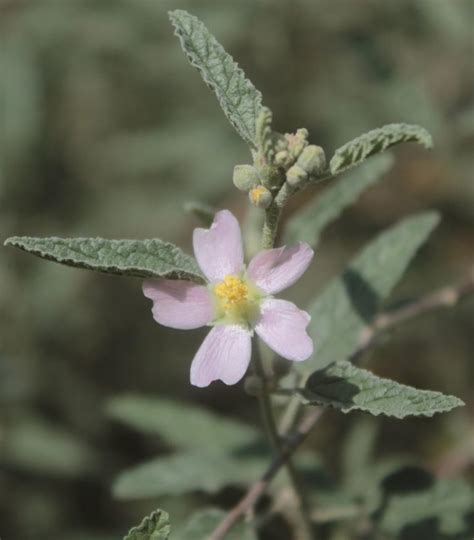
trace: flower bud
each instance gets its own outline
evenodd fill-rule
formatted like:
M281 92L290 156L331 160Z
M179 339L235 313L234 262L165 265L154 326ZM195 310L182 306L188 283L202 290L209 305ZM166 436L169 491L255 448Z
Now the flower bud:
M268 208L272 202L272 194L268 189L263 186L257 186L249 191L249 198L253 205L259 208L264 209Z
M250 375L245 378L244 383L244 389L249 395L254 396L258 396L262 393L264 385L262 379L258 376L254 375Z
M257 171L254 166L247 164L242 165L235 165L233 173L233 182L235 186L238 189L242 191L249 191L253 187L259 184L259 176Z
M315 176L321 173L324 169L326 165L326 159L324 151L321 147L314 145L309 145L303 149L296 162L296 165L302 169L310 176Z
M304 128L300 128L294 133L285 134L288 146L288 151L291 159L289 164L294 163L304 149L308 144L307 137L308 139L308 131Z
M286 172L286 178L287 182L290 186L295 188L300 187L307 181L308 177L307 172L298 165L294 165Z
M284 150L281 150L276 153L274 160L275 165L282 167L287 163L289 156L288 151Z
M282 134L275 132L273 133L274 139L274 144L275 150L278 154L279 151L287 151L288 149L288 141L286 136Z
M283 173L277 167L270 165L266 164L262 164L258 167L257 165L260 182L264 186L268 188L279 188L283 183L285 179Z

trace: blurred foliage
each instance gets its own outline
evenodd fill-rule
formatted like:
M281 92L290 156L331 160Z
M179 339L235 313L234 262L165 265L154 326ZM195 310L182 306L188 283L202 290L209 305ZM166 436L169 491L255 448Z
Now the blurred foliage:
M189 200L217 207L229 207L241 217L246 216L247 198L232 188L232 166L248 161L247 149L225 119L207 88L188 65L166 16L167 9L188 8L207 25L244 68L274 112L275 128L285 132L303 125L328 152L364 132L392 121L420 124L432 133L436 149L431 152L406 147L394 150L395 164L388 176L322 234L314 268L291 294L304 305L310 291L320 290L370 237L397 218L421 209L437 207L444 219L398 288L395 297L405 298L460 278L472 260L474 207L473 158L474 131L473 4L470 0L404 0L396 2L330 0L260 1L54 0L3 0L0 6L2 116L0 138L0 217L4 238L19 234L140 238L160 237L190 249L191 229L198 221L182 209ZM136 280L112 278L55 266L3 249L0 270L2 337L0 353L0 489L0 536L25 540L105 540L118 537L158 506L169 510L172 523L184 523L194 509L204 506L228 507L240 493L238 487L213 494L194 493L121 503L111 496L111 486L119 471L169 451L164 440L147 437L111 421L105 411L106 400L124 390L198 402L257 426L256 403L239 387L198 390L189 386L189 364L202 332L182 333L156 326ZM423 388L432 388L461 397L468 406L443 418L399 421L378 419L373 451L375 468L379 459L409 454L427 468L473 479L473 406L472 391L473 303L470 299L452 313L436 313L400 328L397 341L384 343L364 358L382 375ZM329 412L310 445L319 451L336 484L345 476L341 442L358 415L346 417ZM380 531L366 533L422 539L455 538L456 518L434 523L428 514L396 531L393 515L403 511L395 497L380 515ZM354 538L354 524L344 530L324 523L320 538ZM265 526L266 538L287 538L283 515ZM290 212L307 203L308 193L294 199ZM431 496L443 499L442 480ZM467 497L460 486L461 514Z

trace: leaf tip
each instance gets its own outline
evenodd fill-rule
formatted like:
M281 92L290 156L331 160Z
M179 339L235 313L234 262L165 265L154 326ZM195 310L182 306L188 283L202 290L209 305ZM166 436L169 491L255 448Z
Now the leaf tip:
M189 15L188 12L178 9L174 9L176 10L169 10L167 13L168 16L171 21L174 22L174 21L179 15L183 15L184 14Z
M3 243L4 246L19 247L21 247L22 243L22 237L17 236L14 236L7 238Z
M452 396L453 402L453 404L452 409L466 406L466 403L461 399L456 396Z
M425 212L420 216L421 215L417 215L422 218L424 213L425 222L429 231L433 230L440 222L442 218L442 213L435 209L430 209Z

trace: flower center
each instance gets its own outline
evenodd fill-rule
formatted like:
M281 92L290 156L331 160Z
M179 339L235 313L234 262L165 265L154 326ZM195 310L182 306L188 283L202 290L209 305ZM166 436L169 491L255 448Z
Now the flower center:
M238 277L234 275L227 275L222 282L221 282L214 287L214 291L220 302L222 309L227 313L238 310L244 306L248 300L249 290L248 286Z
M225 276L223 280L212 287L212 291L215 303L215 309L214 324L235 324L250 328L258 318L260 302L264 295L263 292L244 276L242 278L236 275L230 274Z

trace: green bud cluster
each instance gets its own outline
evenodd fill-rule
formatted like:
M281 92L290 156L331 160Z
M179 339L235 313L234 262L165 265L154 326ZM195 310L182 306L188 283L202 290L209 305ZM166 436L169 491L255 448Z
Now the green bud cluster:
M285 169L293 164L298 158L308 144L308 130L304 128L300 128L294 133L285 134L285 138L287 142L287 147L288 157Z
M324 151L321 147L314 145L307 145L302 151L298 157L295 164L289 168L286 174L286 179L289 185L293 187L300 187L306 183L311 177L315 177L324 171L326 164L326 159Z
M284 175L274 167L269 166L265 162L260 165L256 159L256 164L252 165L248 164L238 165L234 167L233 182L237 189L248 192L250 202L255 206L259 208L265 209L269 207L273 200L272 189L279 188L285 180Z
M273 199L285 182L292 187L300 188L312 178L322 173L326 166L326 159L322 147L308 144L308 130L301 128L294 133L281 134L272 130L272 113L268 108L262 107L256 122L256 133L257 149L252 152L253 164L238 165L234 168L233 179L234 184L239 190L248 192L250 202L257 207L266 209L272 204Z

